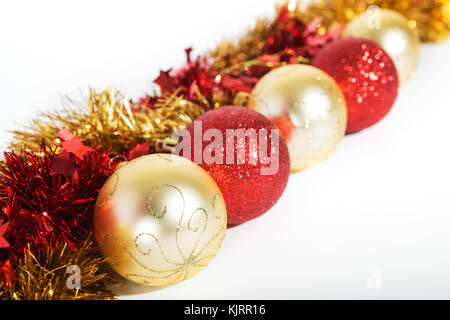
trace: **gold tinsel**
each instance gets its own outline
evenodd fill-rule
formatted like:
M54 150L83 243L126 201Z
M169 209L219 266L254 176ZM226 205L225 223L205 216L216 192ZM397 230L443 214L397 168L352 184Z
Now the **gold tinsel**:
M23 300L69 300L114 299L114 294L104 286L109 282L109 277L106 272L101 270L105 264L105 260L101 258L97 257L93 244L90 240L86 240L79 248L73 250L65 243L60 243L54 246L31 250L30 248L27 249L23 258L14 269L14 280L12 285L6 292L2 291L0 294L0 299ZM67 273L67 266L75 265L80 268L80 289L70 289L67 284L68 280L71 275Z
M420 33L423 42L433 42L446 40L450 34L450 0L320 0L316 1L312 1L308 7L303 11L298 10L297 15L306 22L308 22L317 17L321 17L324 19L322 25L318 28L332 28L339 24L348 22L358 15L366 10L368 6L375 5L383 9L390 9L399 12L408 18L411 27L417 27Z
M320 0L312 1L303 9L299 1L291 0L284 3L295 17L307 24L317 17L324 19L318 27L318 33L323 34L328 30L347 23L359 14L363 12L371 5L376 5L381 8L394 10L406 16L411 27L417 27L420 33L423 42L433 42L446 40L450 34L450 0ZM214 69L219 70L250 60L260 55L265 44L267 32L271 29L273 22L264 18L257 21L256 26L236 43L225 41L209 54L215 58Z
M61 127L67 129L77 136L86 144L93 147L111 148L112 153L119 154L130 150L132 143L151 142L150 151L154 151L158 143L171 135L175 130L184 128L196 117L209 109L210 105L200 94L195 103L185 99L177 92L160 98L154 109L132 104L124 99L119 91L107 88L103 93L90 89L87 101L80 103L64 97L62 111L44 113L23 130L13 131L13 143L9 146L15 150L25 147L38 149L44 139L49 146L59 145L59 139L55 136ZM306 23L318 17L324 18L322 24L318 26L320 35L340 24L348 22L371 5L396 10L410 19L410 25L419 29L423 41L438 41L448 38L450 27L450 0L314 0L303 10L296 0L285 1L291 13ZM225 41L209 55L215 59L213 67L216 71L224 72L236 66L246 66L259 56L266 40L267 33L272 27L273 21L266 19L260 19L254 29L250 31L235 44ZM215 97L211 104L215 107L224 104L220 97Z
M114 155L131 150L131 143L151 142L151 150L169 148L171 143L168 139L174 131L184 128L188 125L199 115L211 108L223 104L220 97L216 97L209 103L199 92L195 102L187 101L178 91L162 96L157 102L153 109L126 101L119 91L108 88L101 93L90 88L87 100L81 103L64 97L62 110L43 114L32 121L28 127L23 130L13 131L13 143L9 146L15 150L22 148L39 149L43 138L49 146L57 147L60 142L56 136L60 128L67 129L82 140L87 145L111 150ZM15 268L13 285L6 292L0 291L0 299L113 299L114 295L104 287L108 280L108 275L99 269L104 265L104 261L96 256L91 242L87 240L78 250L70 250L66 244L26 251L24 257ZM307 23L318 17L324 18L317 32L322 35L331 28L348 22L361 13L370 5L375 5L400 12L408 18L410 26L418 28L423 42L430 42L446 40L450 33L450 0L321 0L313 1L303 10L297 1L291 0L286 2L290 11L299 19ZM225 41L209 55L215 59L213 67L216 71L236 71L232 68L245 67L260 55L265 44L267 32L271 29L273 21L266 19L259 19L254 29L250 31L235 44ZM70 290L66 284L68 275L66 271L68 265L78 265L81 270L81 289ZM234 97L234 103L245 105L248 99L248 94L240 93Z
M210 54L215 60L213 67L218 71L228 68L234 65L239 65L240 62L252 60L260 55L266 41L266 36L273 22L265 18L257 20L256 25L252 30L248 31L246 35L239 40L236 44L228 41L224 41L214 50Z
M77 102L67 97L63 99L62 110L43 114L33 120L30 125L23 130L13 131L13 143L9 146L13 149L19 149L25 147L38 149L44 139L49 146L57 146L60 142L56 136L60 128L66 129L81 139L87 146L100 147L106 150L110 148L113 154L129 151L132 143L150 142L152 149L159 140L169 137L175 130L184 128L194 119L209 108L206 101L202 105L191 102L183 98L177 91L172 94L165 95L158 99L154 109L132 104L124 99L121 93L117 90L108 88L102 92L97 92L90 87L88 100L84 102ZM200 96L198 101L203 101Z

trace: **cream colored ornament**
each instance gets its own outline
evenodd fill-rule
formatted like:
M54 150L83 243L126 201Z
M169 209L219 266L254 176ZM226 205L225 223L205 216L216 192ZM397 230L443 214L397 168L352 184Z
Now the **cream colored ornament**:
M94 228L95 236L102 252L115 271L127 279L136 283L151 286L163 286L175 284L188 278L200 271L211 261L218 251L226 232L227 216L225 204L219 188L211 177L201 168L187 159L168 154L155 154L139 158L118 169L105 184L99 194L94 215Z
M408 19L399 13L391 10L383 9L372 9L358 16L348 24L342 36L345 37L353 37L369 39L380 45L391 57L396 67L401 85L405 84L414 72L417 64L419 53L420 39L418 31L415 26L415 23L409 23Z
M329 156L335 149L345 134L347 119L345 100L338 86L333 79L320 69L307 65L288 65L273 70L263 77L254 88L250 102L250 106L274 121L287 141L291 160L291 171L300 171L319 163Z

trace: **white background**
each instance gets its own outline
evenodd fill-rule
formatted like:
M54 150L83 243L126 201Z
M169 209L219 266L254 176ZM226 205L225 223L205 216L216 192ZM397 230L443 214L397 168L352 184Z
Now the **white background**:
M285 193L275 207L262 217L228 231L221 251L208 267L189 280L169 288L152 291L145 287L129 286L122 289L123 298L164 299L256 299L309 298L313 299L382 298L450 298L450 202L449 99L450 43L422 45L419 64L415 75L401 90L395 106L387 118L377 125L358 134L345 137L336 152L325 162L302 173L292 175ZM274 15L274 0L118 1L1 1L0 8L0 142L3 150L11 137L5 131L18 128L39 111L51 110L59 107L59 94L68 94L77 99L89 84L100 89L110 85L124 89L128 98L136 98L154 88L152 82L159 70L181 65L185 58L183 49L192 45L198 54L212 49L224 38L235 38L251 27L257 17ZM380 290L370 289L367 284L371 274L373 270L381 276Z

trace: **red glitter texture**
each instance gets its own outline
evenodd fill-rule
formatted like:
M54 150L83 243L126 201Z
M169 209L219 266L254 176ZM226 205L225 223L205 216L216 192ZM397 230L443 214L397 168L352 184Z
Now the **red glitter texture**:
M392 107L396 99L399 85L397 72L393 62L386 52L376 43L365 39L350 38L335 41L323 48L312 60L312 64L328 73L338 84L346 98L348 118L347 133L355 133L373 125L385 117Z
M99 190L115 169L109 165L110 159L107 152L102 152L91 148L81 159L64 149L59 156L52 150L43 146L40 152L32 153L24 151L20 153L4 152L5 161L0 166L0 240L2 244L0 250L0 283L10 283L12 278L11 267L17 259L21 258L29 243L32 249L36 246L49 245L58 241L67 242L72 248L76 248L90 233L92 229L92 210ZM57 170L53 169L57 163Z
M249 138L245 139L245 154L245 164L237 164L237 158L238 140L234 138L234 164L226 164L226 158L223 159L223 164L206 164L204 160L199 165L207 171L217 183L224 197L227 209L229 226L237 225L260 216L272 207L278 201L286 186L290 171L290 161L287 146L280 133L279 148L271 157L279 159L278 171L271 175L261 175L261 168L270 166L261 164L260 157L255 165L250 162L249 147ZM194 120L202 123L202 134L209 129L218 129L223 135L223 153L226 154L226 129L253 129L257 132L258 147L259 151L259 143L260 129L268 129L267 139L263 140L269 151L269 156L272 140L271 129L276 129L275 125L268 119L262 115L250 109L240 107L228 106L209 111ZM202 144L203 155L205 149L209 147L210 142L205 140ZM192 138L194 137L194 124L191 124L188 129ZM195 140L192 144L192 158L194 161L194 143L200 143Z

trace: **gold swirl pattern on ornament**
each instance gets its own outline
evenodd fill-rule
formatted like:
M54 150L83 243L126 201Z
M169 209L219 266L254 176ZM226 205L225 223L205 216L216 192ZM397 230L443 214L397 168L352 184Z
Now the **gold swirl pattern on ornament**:
M146 284L148 285L152 285L152 282L146 280L165 280L175 276L177 276L167 283L167 285L172 285L185 280L188 276L188 272L183 271L179 272L177 271L163 277L156 277L147 275L135 274L127 274L125 277L129 280L137 282L141 282ZM134 279L138 279L141 281L132 280L134 277ZM183 276L183 272L184 274L184 279Z
M172 162L174 161L170 154L158 154L160 153L156 154L156 156L163 160L167 161Z
M98 208L102 208L112 197L116 191L119 183L119 175L116 171L110 178L111 179L115 179L113 187L111 191L106 198L106 199L101 202L100 203L98 198L96 204L96 205Z
M192 223L192 219L197 212L201 212L205 219L205 224L202 231L205 231L206 226L208 218L206 210L203 208L197 208L190 217L188 221L187 227L189 231L196 232L198 231L199 227L197 226L194 228L192 228L191 223Z
M155 189L159 189L164 187L169 188L176 190L179 194L182 200L183 204L181 215L177 226L175 238L176 242L176 246L178 251L182 257L185 262L186 258L183 252L179 243L179 232L181 228L181 225L183 220L186 203L185 198L182 191L178 188L177 187L172 185L165 184L163 185L154 187L150 193L150 195L147 201L147 208L150 210L150 214L154 217L158 219L164 218L167 212L167 206L164 206L163 214L159 215L155 215L151 207L151 196ZM165 158L160 157L163 159Z
M218 231L198 250L198 246L207 228L209 220L209 216L207 210L203 208L198 208L191 213L186 225L186 229L190 232L199 233L198 237L188 257L182 251L179 241L179 232L181 228L184 216L185 206L185 199L181 190L174 186L170 185L162 185L152 189L153 192L156 188L167 187L173 188L179 193L183 201L183 207L176 231L176 245L182 261L178 262L169 259L163 249L159 240L155 235L148 233L140 233L134 240L134 244L137 251L143 256L148 256L152 253L152 249L144 250L139 244L141 237L150 237L155 243L164 261L173 267L163 270L152 268L146 265L136 256L131 251L122 241L112 234L105 234L102 240L102 247L105 238L110 238L117 243L126 253L129 257L145 270L160 275L148 275L133 273L124 275L128 279L135 279L146 284L150 284L154 281L171 279L168 284L173 284L185 280L188 276L191 268L199 267L201 268L206 266L208 262L203 262L212 259L215 255L208 255L201 258L201 255L211 244L214 240L218 240L218 246L217 251L220 247L224 237L218 238L226 227L226 220L225 215L221 215L217 213L216 203L220 197L223 202L223 197L217 193L214 195L212 203L213 212L212 213L216 219L224 219ZM193 218L199 215L203 216L203 223L194 226ZM165 215L154 217L160 219L164 219Z
M163 258L167 263L175 265L181 265L184 263L180 263L169 260L165 254L164 251L161 246L160 242L157 237L152 234L148 233L141 233L135 237L134 243L136 248L140 254L145 255L150 255L152 250L148 249L147 251L143 251L139 246L139 241L142 237L147 236L153 239L156 243Z
M178 165L183 165L181 164L187 165L185 164L190 164L190 160L189 160L186 158L182 157L169 153L160 153L156 154L156 156L161 159L175 164Z
M177 227L175 237L177 249L183 258L184 261L186 261L186 258L183 253L181 247L179 243L179 232L181 228L181 225L183 220L185 208L185 199L183 193L178 189L183 200L183 208Z
M137 162L142 160L142 157L137 157L139 158L136 158L128 162L128 165L131 165L136 163Z
M214 196L212 204L214 215L216 219L220 219L221 217L222 216L218 215L215 214L216 210L215 204L216 200L218 197L222 198L223 202L224 201L223 197L219 194L217 192Z
M218 237L226 227L226 219L223 219L223 222L217 233L213 235L214 236L210 239L209 240L197 254L198 257L209 245L210 245L212 241ZM217 219L220 219L220 215L219 217L216 213L216 208L215 204L217 197L223 198L222 196L216 193L213 199L213 203L212 203L214 214ZM219 241L219 249L221 245L221 241Z
M122 241L112 234L105 234L102 239L101 246L103 249L103 245L105 238L110 238L116 242L130 257L132 259L140 266L146 270L151 272L158 273L165 273L173 271L175 271L178 269L171 269L163 270L153 269L145 265L137 258L135 256Z
M156 214L153 209L152 206L152 196L155 191L160 189L163 188L171 188L177 191L181 196L183 200L183 212L184 210L184 205L185 205L184 201L184 197L180 189L172 185L166 184L162 184L164 185L159 185L152 188L148 197L147 198L147 207L149 211L152 216L158 219L160 219L164 218L167 212L167 206L164 206L163 212L160 214Z
M201 213L204 218L204 224L200 234L196 241L194 246L189 256L192 257L197 247L200 240L205 232L208 221L208 216L206 210L203 208L197 208L191 215L188 221L187 228L190 231L196 233L199 229L199 225L194 228L191 227L192 218L198 213Z

